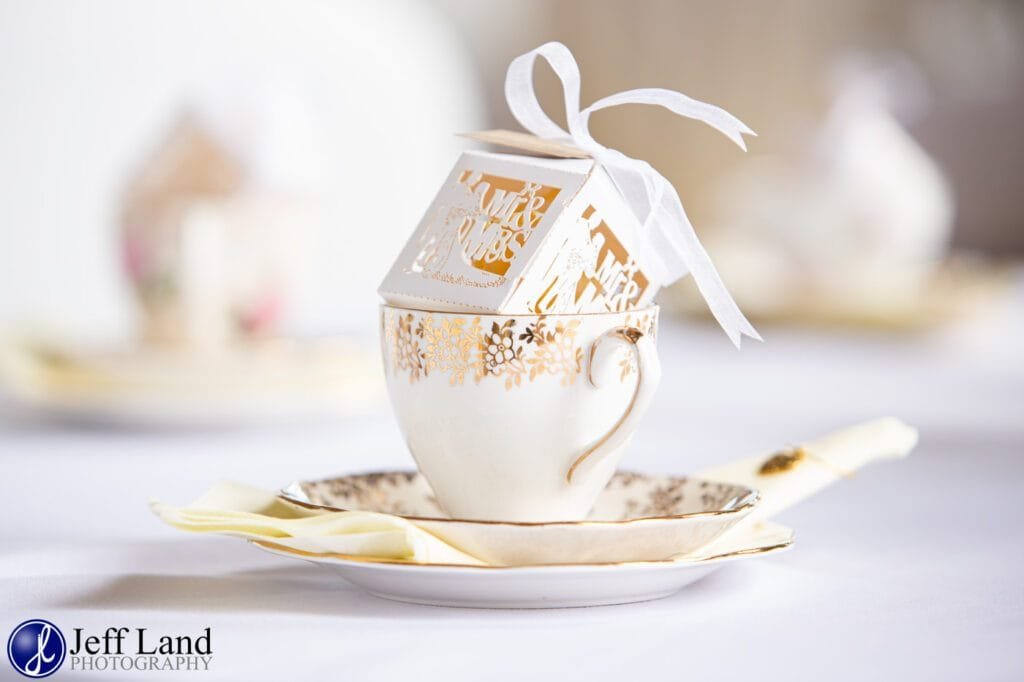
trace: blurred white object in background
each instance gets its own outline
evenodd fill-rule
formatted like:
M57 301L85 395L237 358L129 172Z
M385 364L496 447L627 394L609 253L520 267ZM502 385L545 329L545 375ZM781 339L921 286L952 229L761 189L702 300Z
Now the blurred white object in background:
M37 320L78 336L124 338L132 333L132 307L119 263L116 233L122 190L131 172L188 103L208 101L205 93L220 91L226 104L202 108L197 117L230 147L241 150L241 163L257 167L256 184L303 185L316 180L323 195L323 227L309 237L316 247L301 265L294 303L282 322L287 331L375 330L376 282L427 206L438 181L463 145L450 133L482 127L482 106L474 68L461 42L433 5L406 0L385 3L257 2L180 0L148 3L108 0L87 3L44 0L0 5L0 87L6 105L0 108L0 277L0 323ZM256 106L238 121L220 110L233 108L228 82L264 84L254 102L301 99L301 108ZM315 146L323 167L294 156L293 143L310 111L324 133ZM254 142L253 127L267 133Z
M325 156L324 138L331 123L317 107L322 98L302 72L292 67L271 66L257 75L245 72L229 73L225 79L217 82L205 82L191 92L189 105L202 129L209 131L245 171L245 182L255 191L282 191L294 195L319 196L329 190L331 160Z
M952 230L953 202L949 188L936 164L912 138L894 114L900 93L914 95L908 105L921 106L920 81L906 64L884 68L849 59L838 69L837 90L830 111L822 124L809 135L801 130L801 143L786 157L763 157L750 161L741 172L726 177L719 187L717 230L708 239L712 255L743 308L755 316L787 316L798 310L850 307L869 311L894 299L908 300L919 296L929 285L937 267L947 255Z
M164 142L141 165L125 193L121 238L123 265L142 309L141 337L145 342L207 350L222 349L232 341L264 337L279 331L280 320L292 303L292 291L308 252L309 235L322 211L322 199L314 190L317 179L313 140L294 139L288 130L266 126L268 115L278 107L271 105L235 109L222 123L245 122L247 110L258 124L253 127L209 124L209 116L186 115L177 121ZM216 95L195 104L196 112L220 101ZM310 125L288 127L293 130L314 131ZM275 155L274 145L286 153Z
M800 202L794 206L795 227L817 237L816 241L824 248L806 255L818 259L816 276L825 281L836 277L834 267L843 268L842 275L852 280L910 278L915 283L946 255L952 232L953 204L950 189L937 165L908 133L896 116L898 110L921 106L923 83L907 61L881 67L851 60L840 64L835 102L815 142L815 156L802 170L812 197L824 204L825 217L831 215L832 219L818 226L801 222Z

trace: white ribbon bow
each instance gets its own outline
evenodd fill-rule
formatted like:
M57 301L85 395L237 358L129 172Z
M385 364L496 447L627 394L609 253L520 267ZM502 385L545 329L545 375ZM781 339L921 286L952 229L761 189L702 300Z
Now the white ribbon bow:
M760 341L759 335L734 302L700 242L672 184L647 163L601 145L589 134L588 125L591 112L623 104L649 104L663 106L678 115L704 122L724 134L745 151L744 134L756 134L738 119L719 107L695 100L675 91L657 88L633 89L602 98L581 111L579 107L580 73L574 57L566 46L558 42L549 42L514 59L506 72L505 95L511 112L523 127L538 137L569 142L587 153L604 168L642 225L638 259L651 279L663 287L690 273L716 320L738 348L743 334ZM569 132L564 130L547 116L538 102L533 84L533 65L539 55L548 62L562 83Z

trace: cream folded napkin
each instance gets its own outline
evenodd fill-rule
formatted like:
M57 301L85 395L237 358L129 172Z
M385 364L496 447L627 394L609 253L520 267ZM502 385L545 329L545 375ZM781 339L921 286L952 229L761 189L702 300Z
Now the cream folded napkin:
M710 480L739 484L759 490L761 501L740 525L744 525L769 518L809 497L835 481L848 477L865 465L877 460L905 457L918 442L918 431L896 418L885 418L855 425L814 440L770 454L741 459L700 472L699 477Z
M187 507L176 508L154 500L150 502L151 509L158 517L170 525L186 531L215 533L272 543L283 547L316 554L340 554L378 559L402 560L417 563L436 563L482 565L481 561L457 549L402 518L381 513L357 511L332 512L306 508L285 502L270 492L234 482L221 482Z
M484 565L478 560L403 518L375 512L354 511L334 512L303 507L280 499L273 493L237 483L222 482L187 507L175 508L153 500L150 504L155 514L170 525L186 531L215 533L268 542L287 548L315 554L333 554L424 563ZM744 485L761 491L762 500L744 520L712 544L693 554L728 553L741 536L745 542L753 531L759 540L784 542L791 538L791 531L776 524L760 523L874 460L906 456L917 442L917 431L898 420L889 418L860 424L776 453L739 460L701 472L701 478Z

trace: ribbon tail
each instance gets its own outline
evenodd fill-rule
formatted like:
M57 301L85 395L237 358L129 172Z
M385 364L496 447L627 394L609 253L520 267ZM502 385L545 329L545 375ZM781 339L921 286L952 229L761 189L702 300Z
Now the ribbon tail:
M743 335L762 342L761 337L739 308L731 296L703 246L700 242L675 190L669 185L666 189L661 203L656 209L649 234L666 243L667 249L657 249L662 258L662 265L671 281L687 271L691 274L698 289L713 316L735 346L739 349ZM665 254L672 254L679 260L675 263L664 258Z
M664 287L690 273L711 313L736 347L740 346L741 338L745 336L761 341L760 335L743 314L731 296L699 239L675 189L664 177L659 175L644 162L627 157L607 148L598 159L643 226L637 256L651 280ZM652 206L650 212L645 216L638 211L639 206Z
M742 135L756 136L755 132L735 116L720 107L694 99L678 92L661 88L642 88L617 93L598 100L579 113L579 124L573 126L570 122L570 131L574 133L574 137L582 137L585 143L595 143L588 131L589 116L596 111L626 104L639 104L660 106L680 116L703 122L723 134L745 151L747 146Z

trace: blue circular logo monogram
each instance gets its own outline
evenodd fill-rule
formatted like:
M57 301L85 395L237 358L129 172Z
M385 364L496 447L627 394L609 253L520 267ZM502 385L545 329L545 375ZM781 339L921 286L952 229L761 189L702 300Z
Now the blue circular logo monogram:
M13 667L22 675L33 678L47 677L57 671L64 661L67 649L65 639L61 631L53 624L45 620L33 619L24 622L17 626L9 637L7 648L8 657Z

